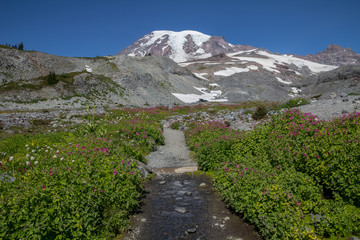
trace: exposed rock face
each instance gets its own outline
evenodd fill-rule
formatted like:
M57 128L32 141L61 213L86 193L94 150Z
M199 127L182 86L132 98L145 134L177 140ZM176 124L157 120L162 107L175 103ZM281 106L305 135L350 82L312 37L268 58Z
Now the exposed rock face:
M166 31L154 31L139 39L131 45L115 55L144 56L150 54L154 56L166 56L177 62L181 62L202 57L210 57L210 56L222 53L230 53L238 51L254 49L254 47L247 45L233 45L228 43L223 37L206 35L195 31L184 31L180 32Z
M330 98L332 94L340 96L344 93L355 93L360 94L360 65L348 65L346 66L342 66L334 70L327 72L322 73L317 76L310 77L304 81L303 94L310 96L321 95L321 98Z
M78 58L62 57L36 52L30 52L13 49L0 49L0 110L15 109L38 109L61 108L81 108L86 105L109 106L127 105L144 106L184 104L171 93L194 94L203 94L193 87L205 87L204 81L195 78L189 70L180 66L167 57L138 57L120 56L89 58ZM45 80L50 71L55 72L59 83L48 85Z
M309 54L304 56L297 56L299 57L307 60L324 64L340 66L341 65L349 65L360 64L360 55L349 48L344 48L338 45L330 45L329 47L322 52L320 52L314 55L313 54Z

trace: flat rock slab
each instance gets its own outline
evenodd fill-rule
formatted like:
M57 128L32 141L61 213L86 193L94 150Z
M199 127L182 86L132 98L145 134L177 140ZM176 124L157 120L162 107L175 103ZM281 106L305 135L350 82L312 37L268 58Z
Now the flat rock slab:
M154 179L145 184L145 195L142 206L136 214L131 219L131 228L129 232L125 234L124 239L144 240L187 239L233 239L256 240L262 239L257 234L253 227L244 222L237 216L229 212L218 193L214 192L210 177L203 175L174 174L170 175L159 175ZM205 187L198 187L202 183L206 183Z

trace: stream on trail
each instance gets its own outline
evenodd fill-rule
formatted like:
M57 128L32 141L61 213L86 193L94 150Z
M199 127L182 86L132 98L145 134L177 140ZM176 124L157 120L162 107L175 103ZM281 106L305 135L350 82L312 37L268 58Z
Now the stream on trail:
M159 147L157 151L150 154L147 156L148 166L152 168L154 172L154 177L145 184L145 190L142 205L131 219L131 225L129 231L119 239L134 240L200 239L201 240L212 239L257 240L261 239L252 226L246 223L238 216L230 212L226 207L225 203L221 200L221 196L214 190L210 177L198 172L193 174L188 172L193 172L197 171L196 163L189 156L189 151L186 146L184 136L181 131L164 128L165 145Z

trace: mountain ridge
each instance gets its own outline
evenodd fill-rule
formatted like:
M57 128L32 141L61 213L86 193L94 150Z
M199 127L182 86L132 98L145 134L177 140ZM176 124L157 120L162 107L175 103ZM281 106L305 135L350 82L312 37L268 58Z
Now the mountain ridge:
M234 45L226 41L224 37L220 36L211 36L197 31L187 30L178 32L166 30L162 30L158 31L154 31L141 37L132 44L114 55L144 56L147 55L162 56L166 56L172 59L176 62L183 62L197 59L206 58L223 53L231 53L256 49L263 49L248 45L242 45L240 44ZM300 55L290 54L298 58L322 64L337 66L352 64L360 64L360 54L357 53L350 48L344 48L339 45L333 44L328 46L325 50L314 54Z

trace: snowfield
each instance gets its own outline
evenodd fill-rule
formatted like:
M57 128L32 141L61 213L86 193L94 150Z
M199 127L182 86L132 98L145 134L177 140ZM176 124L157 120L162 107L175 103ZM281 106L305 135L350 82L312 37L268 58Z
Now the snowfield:
M216 91L210 91L210 93L206 92L209 89L205 88L201 88L193 87L203 94L199 95L200 94L190 94L172 93L172 95L173 95L185 103L192 103L199 102L201 98L202 99L211 102L224 102L228 101L228 100L224 98L222 99L217 99L222 93L220 90Z

